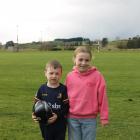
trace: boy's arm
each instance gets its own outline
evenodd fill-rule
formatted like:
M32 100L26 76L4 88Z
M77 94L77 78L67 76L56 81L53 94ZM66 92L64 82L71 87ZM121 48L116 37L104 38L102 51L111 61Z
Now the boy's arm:
M39 99L40 95L40 92L41 94L40 87L39 89L36 93L35 97L34 97L33 101L32 114L32 118L35 122L39 122L38 121L42 119L38 117L37 118L34 112L35 110L34 106L35 108L35 103L41 99Z
M33 122L38 122L42 119L39 117L35 117L37 116L33 113L35 112L32 112L32 119L35 121Z
M68 114L69 108L69 101L67 93L67 89L65 87L65 91L64 91L62 96L64 97L62 99L61 110L57 113L58 117L64 117Z
M32 119L36 122L38 122L42 119L38 117L37 118L34 112L35 109L34 108L36 102L40 100L41 99L39 99L36 97L34 97L33 105L32 110Z

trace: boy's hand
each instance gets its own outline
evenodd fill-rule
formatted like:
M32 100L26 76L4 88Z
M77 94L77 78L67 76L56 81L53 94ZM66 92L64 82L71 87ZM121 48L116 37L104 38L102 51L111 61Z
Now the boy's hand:
M51 124L55 122L57 118L57 114L53 113L53 116L48 119L48 124Z
M40 117L36 117L34 113L32 113L32 119L36 122L38 122L42 119Z

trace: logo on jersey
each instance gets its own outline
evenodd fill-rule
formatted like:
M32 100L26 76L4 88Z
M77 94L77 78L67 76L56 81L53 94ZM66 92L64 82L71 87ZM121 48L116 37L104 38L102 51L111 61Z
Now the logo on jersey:
M48 94L46 93L42 93L42 96L48 96Z
M57 97L57 99L62 99L62 93L59 93Z
M61 105L60 105L56 103L52 104L49 102L48 101L49 106L54 109L61 109Z

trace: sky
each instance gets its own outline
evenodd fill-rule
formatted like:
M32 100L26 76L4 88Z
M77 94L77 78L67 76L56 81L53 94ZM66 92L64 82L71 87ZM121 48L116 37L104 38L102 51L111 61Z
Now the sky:
M0 0L0 41L2 44L8 41L12 40L17 43L17 35L18 37L18 43L25 43L35 41L49 41L53 40L57 38L64 38L81 37L88 38L91 40L101 39L106 36L108 39L123 38L121 39L137 36L135 35L140 35L140 0Z

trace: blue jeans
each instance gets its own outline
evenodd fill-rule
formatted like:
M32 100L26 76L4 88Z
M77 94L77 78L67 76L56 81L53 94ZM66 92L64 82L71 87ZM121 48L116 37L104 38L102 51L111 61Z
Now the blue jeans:
M83 119L79 118L81 119L72 118L68 118L68 140L96 140L96 118L87 118L89 119L85 118L87 119L83 118L85 119L81 118Z

